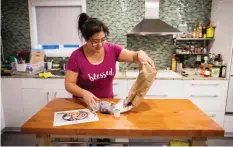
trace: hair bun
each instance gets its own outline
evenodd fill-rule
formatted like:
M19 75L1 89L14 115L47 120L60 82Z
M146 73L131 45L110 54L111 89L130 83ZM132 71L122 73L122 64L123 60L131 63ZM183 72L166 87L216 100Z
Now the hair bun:
M89 19L89 17L86 13L82 13L79 15L78 26L78 30L81 31L82 31L83 26L85 22Z
M109 33L108 27L100 20L96 18L93 18L89 16L85 13L81 13L79 16L78 25L78 29L79 33L81 33L85 40L89 40L90 37L96 33L103 31L107 36Z

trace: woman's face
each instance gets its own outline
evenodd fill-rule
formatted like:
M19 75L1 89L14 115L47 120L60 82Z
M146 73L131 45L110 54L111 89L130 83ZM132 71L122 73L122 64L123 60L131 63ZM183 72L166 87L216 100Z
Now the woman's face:
M104 43L105 43L107 39L105 34L102 30L102 32L96 33L87 41L87 47L93 51L97 51L97 52L101 50L102 48L103 50Z

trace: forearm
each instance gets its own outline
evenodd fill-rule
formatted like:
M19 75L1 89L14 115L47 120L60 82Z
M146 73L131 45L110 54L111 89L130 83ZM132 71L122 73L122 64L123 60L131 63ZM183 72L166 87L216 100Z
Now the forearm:
M137 64L141 63L140 62L139 56L145 54L147 54L143 51L142 50L134 52L133 57L133 62Z
M83 89L78 86L74 83L66 83L65 86L66 90L75 96L82 97L84 96L86 90Z
M139 52L140 51L137 51L133 53L133 63L137 63L136 64L140 63L139 60L139 56L138 58Z

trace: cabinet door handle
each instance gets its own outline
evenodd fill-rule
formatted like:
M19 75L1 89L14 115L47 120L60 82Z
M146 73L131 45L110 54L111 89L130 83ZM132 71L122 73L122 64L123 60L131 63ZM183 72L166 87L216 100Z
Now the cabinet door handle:
M195 97L202 98L200 97L204 98L203 97L215 98L219 96L217 95L190 95L190 97Z
M54 98L56 98L57 94L57 92L54 93Z
M156 97L168 97L168 95L166 94L162 94L164 95L147 95L145 96Z
M113 83L113 85L118 85L118 83Z
M49 102L49 92L47 92L47 102Z
M193 83L190 85L195 86L218 86L220 84L195 84Z
M208 116L212 118L216 117L216 114L209 114Z
M114 97L119 96L116 94L114 94Z

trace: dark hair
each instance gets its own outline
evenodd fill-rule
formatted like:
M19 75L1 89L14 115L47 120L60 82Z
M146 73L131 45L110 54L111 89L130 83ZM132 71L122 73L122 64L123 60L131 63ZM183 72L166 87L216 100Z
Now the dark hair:
M107 26L100 20L96 18L92 18L90 17L85 13L81 13L79 17L78 24L78 31L81 32L82 36L85 40L89 40L91 36L92 36L96 33L98 33L102 31L107 35L109 35L109 30Z

